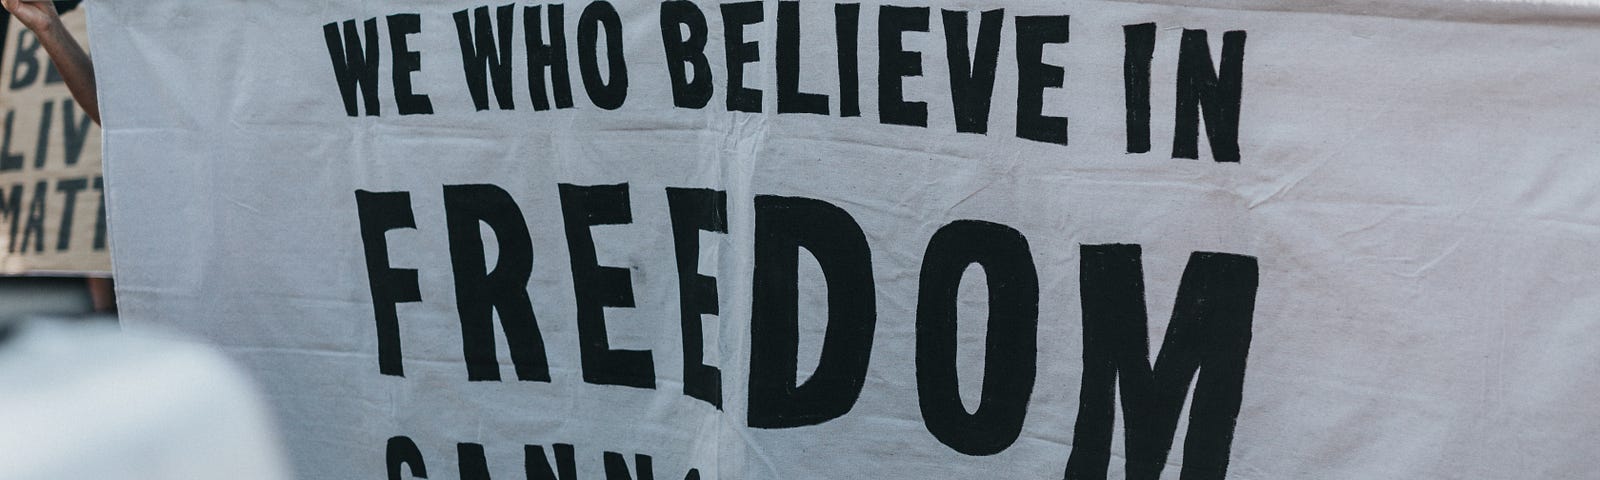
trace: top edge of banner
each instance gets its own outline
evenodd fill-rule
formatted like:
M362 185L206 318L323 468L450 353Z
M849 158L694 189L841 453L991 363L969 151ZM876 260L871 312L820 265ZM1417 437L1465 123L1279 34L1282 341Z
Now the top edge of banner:
M1280 0L1107 0L1115 2L1229 10L1295 13L1308 13L1457 22L1506 24L1600 24L1600 0L1336 0L1321 2L1287 2Z
M1221 10L1316 14L1470 23L1505 24L1583 25L1600 24L1600 0L1335 0L1313 1L1259 0L1104 0L1109 2ZM134 8L143 3L114 0L86 0L92 9L108 9ZM455 4L466 6L485 5L493 2L460 0L452 2L424 2L420 3ZM549 3L542 0L516 0L520 4ZM277 4L296 3L304 0L271 0ZM701 3L717 3L703 0L694 0ZM1054 5L1061 2L1040 2ZM242 4L244 0L231 0ZM968 0L956 3L973 3Z

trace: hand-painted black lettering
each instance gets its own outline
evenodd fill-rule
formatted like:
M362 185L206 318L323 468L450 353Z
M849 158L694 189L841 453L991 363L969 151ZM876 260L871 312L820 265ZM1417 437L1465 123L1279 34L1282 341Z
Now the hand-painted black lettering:
M473 443L458 443L457 447L459 471L461 480L491 480L484 449L481 444Z
M9 30L11 16L10 12L0 7L0 52L3 52L8 44L10 29ZM13 66L13 73L17 69Z
M93 187L97 193L97 208L93 246L94 251L101 251L107 249L107 228L105 198L103 186L103 176L95 176L93 182Z
M860 226L846 211L826 202L814 199L764 195L755 197L754 284L750 338L748 425L755 428L787 428L819 424L850 412L864 385L876 322L875 296L870 250ZM810 252L822 269L827 296L827 325L818 367L804 384L797 384L798 326L798 258L802 248Z
M1203 109L1206 132L1215 162L1240 162L1238 132L1241 102L1242 68L1246 38L1246 31L1230 31L1224 32L1221 65L1214 71L1206 31L1184 29L1180 46L1176 100L1177 106L1172 157L1198 159L1198 123Z
M698 109L708 104L713 92L711 68L704 51L708 41L708 27L704 14L693 2L685 0L672 0L661 3L660 24L675 107ZM692 67L692 80L685 68L686 64ZM686 28L688 37L683 37Z
M542 7L538 5L524 7L524 23L526 55L528 64L528 86L535 111L550 110L552 99L546 96L553 97L555 108L562 109L572 108L573 104L564 23L564 6L560 4L551 4L547 6L548 43L544 39L546 30L539 21ZM546 89L545 70L549 71L550 89Z
M719 315L717 282L715 278L699 274L697 269L700 259L699 231L727 234L726 192L706 189L667 188L667 195L671 217L679 284L680 316L682 327L684 394L707 402L720 410L722 405L721 371L716 367L704 364L703 324L702 315Z
M1008 226L964 219L941 228L929 242L921 270L916 320L916 373L921 411L926 427L940 442L965 455L996 455L1013 444L1021 432L1037 371L1038 277L1025 236ZM956 366L957 296L961 278L972 263L981 266L988 284L988 322L982 392L977 410L969 414L960 397Z
M574 445L557 443L552 446L556 459L556 465L553 469L542 447L537 445L524 445L524 462L525 476L527 480L577 480Z
M15 115L15 110L7 110L5 117L3 137L0 137L0 172L7 171L19 170L23 169L25 158L23 153L13 153L11 148L13 136Z
M602 454L606 480L653 480L653 460L651 456L642 454L635 454L635 473L630 474L625 458L621 453L607 451Z
M859 84L860 86L858 53L860 4L856 3L835 4L835 14L840 91L839 95L840 117L860 117Z
M720 8L723 17L727 73L726 106L729 111L760 112L762 107L762 91L745 87L744 68L746 64L758 61L760 52L756 41L745 42L745 27L764 21L764 7L760 1L721 4Z
M53 124L53 118L56 104L54 100L46 100L42 105L40 110L41 118L39 126L39 133L37 137L34 166L35 170L44 168L48 154L51 137L51 128Z
M996 74L1001 30L1004 19L1003 8L982 12L975 52L969 55L967 11L942 10L946 39L946 48L950 71L950 82L955 123L959 132L986 134Z
M92 120L87 113L80 113L72 99L68 98L63 100L62 112L63 116L63 145L65 149L64 161L67 166L75 166L80 160L84 147L89 136L89 130L92 125Z
M396 104L400 115L433 114L433 107L430 99L427 95L414 93L410 74L421 70L420 53L410 50L407 37L421 32L421 21L418 13L391 15L387 17L388 32L390 37L393 60L392 74Z
M614 6L608 1L595 1L585 7L579 18L577 36L580 74L588 95L594 105L606 110L616 110L625 103L629 83L624 53L622 22ZM599 30L604 27L606 41L607 71L609 78L603 79L599 68L598 46Z
M5 135L0 140L0 171L17 170L22 170L22 154L14 154L11 151L11 127L16 119L16 110L5 110Z
M904 32L928 32L930 11L928 7L906 7L886 5L879 8L879 32L880 59L878 77L880 123L927 127L927 106L925 102L904 100L903 77L922 77L921 53L916 51L905 51L903 37Z
M1026 139L1063 145L1068 145L1068 117L1043 116L1043 89L1048 88L1061 88L1064 84L1064 71L1062 67L1043 63L1043 46L1047 44L1067 43L1069 39L1069 16L1020 16L1015 19L1017 32L1018 92L1017 121L1017 137Z
M387 479L392 480L402 480L402 467L408 468L412 477L426 479L427 475L426 466L419 448L413 440L405 436L395 436L388 440L386 446L385 463L387 467Z
M493 331L494 314L498 312L518 380L548 382L550 378L545 348L527 290L532 266L532 243L523 213L507 191L493 185L445 185L444 201L458 312L462 330L463 350L470 381L499 381L500 375ZM485 272L486 257L480 224L489 226L498 243L498 257L493 270Z
M777 100L777 113L806 113L827 115L829 109L827 95L803 92L800 88L800 62L801 40L799 8L801 2L794 0L783 0L778 3L776 69L778 89Z
M630 308L635 306L630 271L626 268L599 265L591 227L602 225L622 225L633 223L627 183L611 185L582 186L559 184L560 199L573 277L583 378L587 383L626 386L651 389L655 388L655 371L650 350L632 350L612 349L609 344L604 311L605 307Z
M409 192L374 192L356 190L357 209L377 332L379 369L383 375L403 376L401 341L395 304L422 301L416 270L391 268L386 235L389 230L416 228Z
M477 111L489 110L487 83L492 83L498 106L501 110L514 110L512 82L512 46L514 3L495 8L494 21L490 16L490 7L484 6L474 9L457 11L454 15L466 82Z
M376 19L372 18L363 22L366 39L364 43L354 20L343 21L343 36L340 35L340 26L338 22L326 24L323 28L326 44L332 63L336 80L339 85L347 114L353 117L359 115L357 93L358 87L368 116L377 116L381 113L378 92L378 74L380 63L378 33Z
M1164 468L1191 382L1194 386L1181 472L1183 480L1225 478L1236 419L1239 413L1258 281L1256 258L1226 253L1195 252L1182 275L1172 317L1153 368L1150 363L1141 254L1139 245L1085 245L1081 247L1080 289L1083 314L1084 365L1078 414L1065 479L1106 479L1118 385L1120 389L1126 443L1126 477L1131 480L1156 480Z
M45 240L45 225L47 208L48 188L48 181L42 180L36 183L28 210L27 217L24 223L22 240L17 252L26 254L30 244L34 246L35 253L43 253Z
M1156 34L1156 23L1144 23L1124 26L1125 49L1123 71L1124 76L1127 143L1127 153L1146 153L1150 151L1150 100L1151 64L1153 57Z
M10 224L7 245L7 253L16 253L17 239L23 215L22 204L24 185L19 183L11 186L9 196L0 193L0 221L9 218Z
M57 192L63 194L63 201L61 209L61 219L58 227L56 251L64 252L70 248L74 221L76 217L75 211L78 194L89 187L89 178L80 178L62 179L57 182Z
M12 75L10 81L9 89L13 91L29 87L37 81L41 70L41 62L39 56L39 50L42 44L33 33L25 28L18 31L17 40L17 46L13 58Z

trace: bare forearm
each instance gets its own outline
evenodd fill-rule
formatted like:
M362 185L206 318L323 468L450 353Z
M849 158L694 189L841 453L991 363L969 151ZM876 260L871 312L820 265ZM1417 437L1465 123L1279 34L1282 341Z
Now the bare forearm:
M90 57L82 47L60 23L55 23L48 28L40 29L36 32L42 45L52 59L74 98L83 110L98 124L100 120L94 69Z

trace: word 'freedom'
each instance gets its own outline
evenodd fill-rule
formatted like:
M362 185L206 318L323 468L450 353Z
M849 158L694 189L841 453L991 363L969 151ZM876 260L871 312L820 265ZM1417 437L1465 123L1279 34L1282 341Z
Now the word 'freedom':
M1082 245L1079 266L1084 348L1079 411L1067 468L1070 478L1104 478L1110 456L1116 397L1122 395L1129 472L1162 470L1192 383L1194 391L1184 458L1185 475L1222 478L1240 405L1258 281L1257 259L1230 253L1194 252L1182 276L1171 320L1155 364L1151 366L1140 246L1129 244ZM754 246L746 423L752 428L781 429L821 424L848 414L864 387L878 318L872 257L863 229L846 210L823 200L758 194L754 200ZM924 254L915 301L915 375L921 412L927 430L944 445L966 455L992 455L1007 449L1021 434L1038 369L1039 278L1027 238L1007 225L977 220L956 220L934 232ZM497 315L518 381L551 382L546 348L528 291L535 249L521 207L507 191L493 184L443 185L444 214L468 381L501 381L494 329ZM599 264L593 226L633 224L629 184L559 186L559 204L570 257L582 380L589 384L657 389L653 351L610 348L605 308L636 308L630 269ZM718 279L699 273L701 232L728 235L727 192L707 189L666 188L676 262L683 349L682 393L721 410L724 402L721 369L705 364L702 315L719 315ZM397 303L423 302L417 270L390 266L387 232L417 228L409 192L355 192L377 332L379 372L404 377ZM957 293L963 276L976 264L986 277L989 296L981 400L970 412L960 399L957 369ZM797 381L800 288L826 291L826 324L817 368L804 382ZM810 254L822 271L821 285L800 284L801 249ZM491 267L481 226L489 228L498 253Z

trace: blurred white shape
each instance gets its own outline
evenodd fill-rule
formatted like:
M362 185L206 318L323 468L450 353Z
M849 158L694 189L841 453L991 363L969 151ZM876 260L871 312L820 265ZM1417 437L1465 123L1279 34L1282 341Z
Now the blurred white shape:
M120 332L114 324L70 324L46 321L17 324L8 338L0 338L0 477L19 480L94 479L214 479L272 480L288 478L287 469L264 405L243 373L219 353L204 346Z

